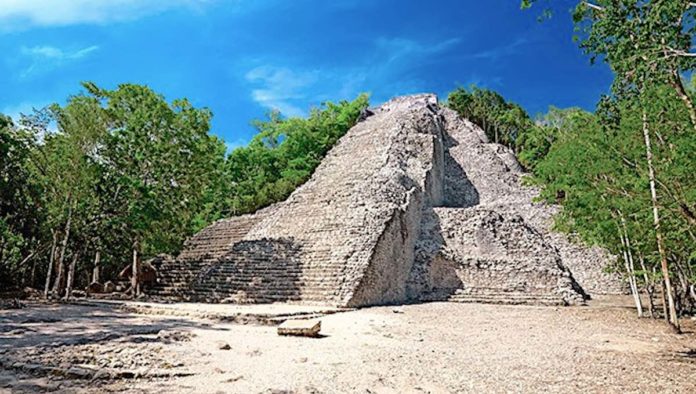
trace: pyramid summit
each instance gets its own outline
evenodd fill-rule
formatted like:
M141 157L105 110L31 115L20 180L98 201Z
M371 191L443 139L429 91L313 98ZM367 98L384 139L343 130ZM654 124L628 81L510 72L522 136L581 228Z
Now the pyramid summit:
M623 292L619 276L603 270L612 257L599 247L586 247L551 229L552 219L559 207L534 201L539 190L522 184L523 170L510 149L489 141L480 128L439 103L435 94L422 94L396 98L366 112L361 120L342 137L317 168L310 180L293 192L288 199L251 214L217 221L188 240L177 258L161 256L152 261L158 271L158 284L148 291L153 296L212 302L263 303L274 302L303 302L352 307L431 300L474 301L516 304L576 304L593 294Z

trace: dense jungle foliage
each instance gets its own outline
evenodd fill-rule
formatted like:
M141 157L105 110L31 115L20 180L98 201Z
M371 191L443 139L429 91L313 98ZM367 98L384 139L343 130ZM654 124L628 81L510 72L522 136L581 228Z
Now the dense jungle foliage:
M145 86L125 84L112 91L102 89L90 83L84 83L85 92L69 98L65 106L54 105L25 116L16 124L6 116L0 117L0 283L3 288L31 286L59 295L66 294L66 288L83 287L91 281L94 266L100 266L102 278L113 279L133 258L148 258L160 253L177 253L186 238L218 218L254 211L281 200L307 179L329 149L357 120L361 110L368 105L367 95L362 95L352 102L328 103L312 110L307 118L283 118L279 113L271 113L268 120L254 122L258 133L248 146L236 149L228 155L224 142L209 133L212 114L206 109L193 108L187 100L176 100L171 103Z

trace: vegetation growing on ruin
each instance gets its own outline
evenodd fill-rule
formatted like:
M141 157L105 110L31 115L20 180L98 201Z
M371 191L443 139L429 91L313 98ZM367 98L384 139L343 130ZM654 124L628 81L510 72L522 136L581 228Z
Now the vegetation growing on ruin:
M253 122L258 132L249 145L234 150L228 158L226 168L233 191L225 203L225 209L233 214L248 213L285 199L297 187L306 181L330 149L356 122L362 110L368 106L368 96L363 94L351 102L343 101L337 104L327 103L321 108L314 108L307 118L283 118L279 112L270 113L267 120Z

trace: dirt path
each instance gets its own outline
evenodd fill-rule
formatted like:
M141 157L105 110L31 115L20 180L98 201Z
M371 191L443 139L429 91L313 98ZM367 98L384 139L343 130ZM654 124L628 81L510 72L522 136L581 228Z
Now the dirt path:
M6 371L0 373L0 386L6 390L32 392L54 390L81 392L213 393L222 392L355 392L359 393L400 392L696 392L696 321L685 321L685 335L673 335L661 322L635 318L623 299L600 299L589 306L563 308L441 303L363 309L322 317L324 337L319 339L278 337L274 327L226 324L192 318L123 314L104 308L76 306L0 311L0 351L5 355L22 355L49 363L71 363L70 353L82 354L71 362L86 361L121 363L130 368L169 371L191 376L88 381L33 377ZM230 350L219 350L221 341L230 344ZM49 323L35 323L50 318L56 321Z

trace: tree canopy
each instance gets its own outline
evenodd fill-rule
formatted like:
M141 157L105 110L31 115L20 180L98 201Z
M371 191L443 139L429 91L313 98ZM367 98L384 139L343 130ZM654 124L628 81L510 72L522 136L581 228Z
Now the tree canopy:
M53 105L22 117L17 125L7 116L0 116L0 281L3 286L38 286L56 295L68 294L71 287L89 284L94 267L98 266L103 276L112 279L134 256L139 260L160 253L177 253L186 238L220 217L250 212L284 199L299 185L306 181L326 153L357 120L361 110L367 106L367 96L362 95L352 102L328 103L312 110L307 118L286 118L274 111L266 120L253 122L259 132L247 147L238 148L228 155L223 141L210 134L211 111L193 107L185 98L169 102L146 86L125 83L110 91L85 82L84 92L69 98L65 106Z

